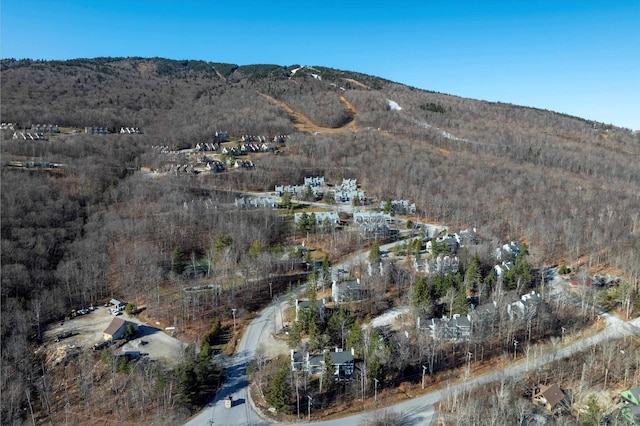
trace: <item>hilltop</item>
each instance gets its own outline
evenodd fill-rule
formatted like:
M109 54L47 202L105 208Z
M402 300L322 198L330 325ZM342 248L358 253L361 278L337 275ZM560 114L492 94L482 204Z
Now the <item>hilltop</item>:
M310 169L331 176L352 175L369 186L379 198L413 199L425 217L458 225L479 225L497 239L521 238L540 248L542 261L577 261L586 255L595 256L589 264L609 264L622 269L629 244L637 244L639 218L622 212L638 211L639 136L627 130L543 110L480 101L421 90L360 73L317 66L238 65L192 61L179 61L156 58L100 58L63 61L2 60L2 119L26 127L41 122L71 127L100 126L114 131L124 126L145 128L145 142L185 149L210 140L217 130L233 135L293 135L287 149L285 180L296 181ZM265 175L239 184L246 187L272 188L284 176L277 161L261 165Z

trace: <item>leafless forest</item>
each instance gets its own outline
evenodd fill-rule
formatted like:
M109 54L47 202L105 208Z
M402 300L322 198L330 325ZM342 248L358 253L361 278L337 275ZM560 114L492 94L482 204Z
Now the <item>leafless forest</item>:
M181 404L184 370L167 372L150 368L134 376L114 395L97 383L112 371L86 354L68 361L63 372L48 365L36 349L43 341L43 329L72 310L117 296L146 307L149 317L166 324L206 330L215 319L230 320L229 306L244 306L242 316L264 301L264 278L297 268L298 259L289 252L293 231L290 221L274 211L238 211L233 205L236 190L273 190L275 184L299 184L304 176L319 175L334 183L341 177L357 178L370 199L408 199L415 202L421 218L457 229L476 226L490 248L512 239L528 243L533 267L560 264L623 276L637 294L640 269L640 135L629 130L538 109L484 102L421 90L358 73L318 67L312 69L271 65L239 66L196 61L132 58L100 58L66 61L2 60L0 121L14 124L15 130L2 129L1 211L2 315L2 424L41 423L58 424L65 420L65 403L77 408L98 403L108 395L116 402L110 415L121 421L142 418L144 410L160 423L173 424L188 414L189 404ZM157 180L140 171L166 168L168 158L155 147L166 146L176 150L211 141L220 130L237 139L242 135L289 136L277 154L262 154L253 170L204 175L168 174ZM15 131L46 123L66 128L102 127L111 130L109 135L59 134L41 142L12 138ZM327 132L300 132L289 114L263 94L283 102ZM192 293L180 291L203 277L229 291ZM65 165L55 170L16 169L7 166L14 161L48 162ZM560 312L541 317L536 339L549 334ZM436 364L464 361L440 352L433 357ZM120 127L140 127L142 135L118 134ZM354 128L340 130L353 119ZM342 97L356 110L349 112ZM390 109L389 100L403 109ZM490 252L478 253L485 260Z

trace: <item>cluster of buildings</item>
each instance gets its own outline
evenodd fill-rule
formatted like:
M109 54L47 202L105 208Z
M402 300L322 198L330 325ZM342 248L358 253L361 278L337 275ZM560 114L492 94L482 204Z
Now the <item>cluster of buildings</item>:
M471 230L462 230L458 233L447 233L425 243L425 254L430 255L436 254L436 257L416 258L414 260L413 267L416 272L427 274L455 274L459 272L459 260L456 254L460 248L464 246L478 243L478 236L475 228ZM435 245L439 245L439 250L435 250Z
M54 133L59 133L60 131L58 125L48 124L45 125L37 124L32 125L29 131L15 131L17 125L14 123L2 123L0 126L0 130L14 130L13 134L12 139L16 140L23 139L21 140L33 141L48 140L48 135Z
M105 127L85 127L84 131L86 134L99 135L105 135L110 133L108 129Z
M522 248L518 243L512 241L507 243L502 246L495 249L494 254L495 258L499 261L505 260L509 261L510 260L514 260L518 255L521 252Z
M50 124L36 124L31 126L31 132L40 134L43 133L58 133L60 132L59 127L58 125Z
M53 163L46 161L28 161L24 162L20 161L9 161L6 165L7 167L17 169L41 169L46 170L62 168L64 167L64 164L58 163Z
M512 241L495 249L494 254L496 260L501 261L500 263L495 265L493 269L494 276L498 278L502 276L507 272L511 270L515 267L514 261L521 251L522 247L517 243Z
M521 296L518 300L500 305L496 301L486 304L477 306L472 312L467 315L454 314L451 318L446 317L440 318L431 318L423 321L419 316L416 321L416 325L418 329L428 331L434 340L449 340L453 341L466 340L472 336L474 328L487 324L493 324L501 317L501 309L507 315L510 321L521 320L527 321L532 319L537 315L538 307L544 302L539 294L532 290L532 292Z
M387 208L387 204L390 203L390 212L397 215L414 214L416 213L416 207L415 203L411 203L407 200L391 200L388 202L382 202L380 207L383 211Z
M276 195L281 197L286 193L290 195L291 197L302 198L307 194L308 188L310 188L313 193L314 197L318 195L318 191L316 187L310 187L303 185L275 185L275 191Z
M390 226L390 224L395 222L391 215L380 212L358 211L353 213L353 220L355 224L359 225L359 231L362 236L369 239L382 239L390 237L392 233Z
M356 199L360 200L360 202L364 202L366 200L364 192L358 189L357 180L355 179L343 179L342 183L334 187L334 195L336 203L348 203L352 202Z
M213 161L207 161L206 164L205 169L212 172L216 173L220 173L225 171L225 165L221 161L215 160L211 160Z
M312 354L308 350L300 351L291 350L290 355L291 371L295 372L302 371L307 372L312 375L324 373L327 367L325 360L325 355L328 355L333 366L334 376L335 380L350 380L353 375L355 367L354 353L353 348L349 351L344 351L336 347L334 351L325 350L319 353ZM296 321L300 320L303 312L308 312L312 306L310 300L302 300L296 299L295 306ZM326 313L326 308L325 299L315 301L315 309L319 316L320 321L325 321Z
M12 138L13 140L19 139L36 141L43 140L48 140L48 136L44 133L14 132Z
M243 209L260 209L267 208L272 209L277 207L278 203L276 199L271 197L241 197L235 199L235 204L236 208Z
M304 180L304 185L307 185L311 187L318 187L325 186L325 178L323 177L305 177Z
M318 211L310 214L304 213L294 213L294 223L298 224L306 217L307 220L314 221L313 225L318 226L335 226L339 225L341 221L337 212Z
M142 133L139 128L135 127L121 127L119 134L140 134Z
M305 371L312 375L317 374L321 374L325 372L327 367L325 361L325 356L327 353L333 367L333 376L336 381L352 379L355 368L354 350L348 351L344 351L337 347L332 351L326 350L320 353L314 354L309 353L309 351L299 352L292 349L290 353L291 371L295 372L300 371Z
M414 261L413 265L416 272L427 274L456 274L459 270L459 260L457 256L452 256L439 254L434 258L414 258Z
M275 185L275 195L282 196L287 192L291 197L304 198L311 193L314 199L320 199L323 195L323 189L325 185L325 181L324 177L304 177L304 185Z
M21 137L25 140L47 140L47 134L53 134L60 133L60 127L55 124L32 124L29 131L13 133L13 139L18 139ZM112 133L106 127L92 126L84 127L84 133L89 134L95 134L104 135ZM140 134L143 132L137 127L121 127L117 133L122 134ZM16 123L2 123L0 126L0 130L16 130Z
M243 143L238 146L223 146L220 148L213 144L209 144L210 151L219 151L221 154L229 156L237 156L246 155L250 153L271 152L277 148L274 144L270 143L255 144L251 143ZM202 151L207 149L207 143L197 144L195 148Z

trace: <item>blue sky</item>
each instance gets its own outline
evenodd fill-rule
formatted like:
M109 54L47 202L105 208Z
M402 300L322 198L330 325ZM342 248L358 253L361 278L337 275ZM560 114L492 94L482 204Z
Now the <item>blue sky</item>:
M466 97L537 107L640 130L640 0L470 1L346 1L295 1L273 0L266 1L62 0L1 0L0 54L1 58L62 59L103 56L156 56L177 59L195 59L239 64L320 65L370 74L420 88Z

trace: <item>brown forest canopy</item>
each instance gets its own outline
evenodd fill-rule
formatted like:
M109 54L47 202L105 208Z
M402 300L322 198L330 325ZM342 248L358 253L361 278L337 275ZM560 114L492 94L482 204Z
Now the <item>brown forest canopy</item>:
M40 327L74 308L118 293L133 298L153 294L159 304L158 281L179 288L180 280L171 274L175 247L196 260L214 254L220 268L252 268L251 246L266 248L281 243L288 229L281 216L270 212L239 214L234 210L206 208L234 201L225 189L273 190L274 184L299 184L305 175L323 175L334 184L340 176L358 179L369 197L413 200L422 218L457 228L475 226L495 244L511 239L528 242L536 265L562 263L614 269L636 284L640 273L640 140L639 133L544 110L474 100L421 90L359 73L320 67L264 65L241 66L200 61L177 61L158 58L99 58L62 61L1 60L1 121L29 131L34 124L55 124L62 127L104 127L115 133L122 127L140 127L142 135L61 135L44 144L12 139L13 130L2 130L2 310L2 418L15 419L25 415L25 393L33 374L29 343L40 339ZM218 130L237 138L242 135L290 135L279 154L262 157L251 172L201 176L168 176L160 180L148 179L136 171L142 166L157 168L164 161L154 146L189 147L211 140ZM4 167L10 160L44 160L67 165L63 174L19 171ZM327 131L298 132L299 122L277 102L283 103ZM185 302L184 321L197 320L208 314L195 308L211 301ZM267 272L279 255L267 254Z

